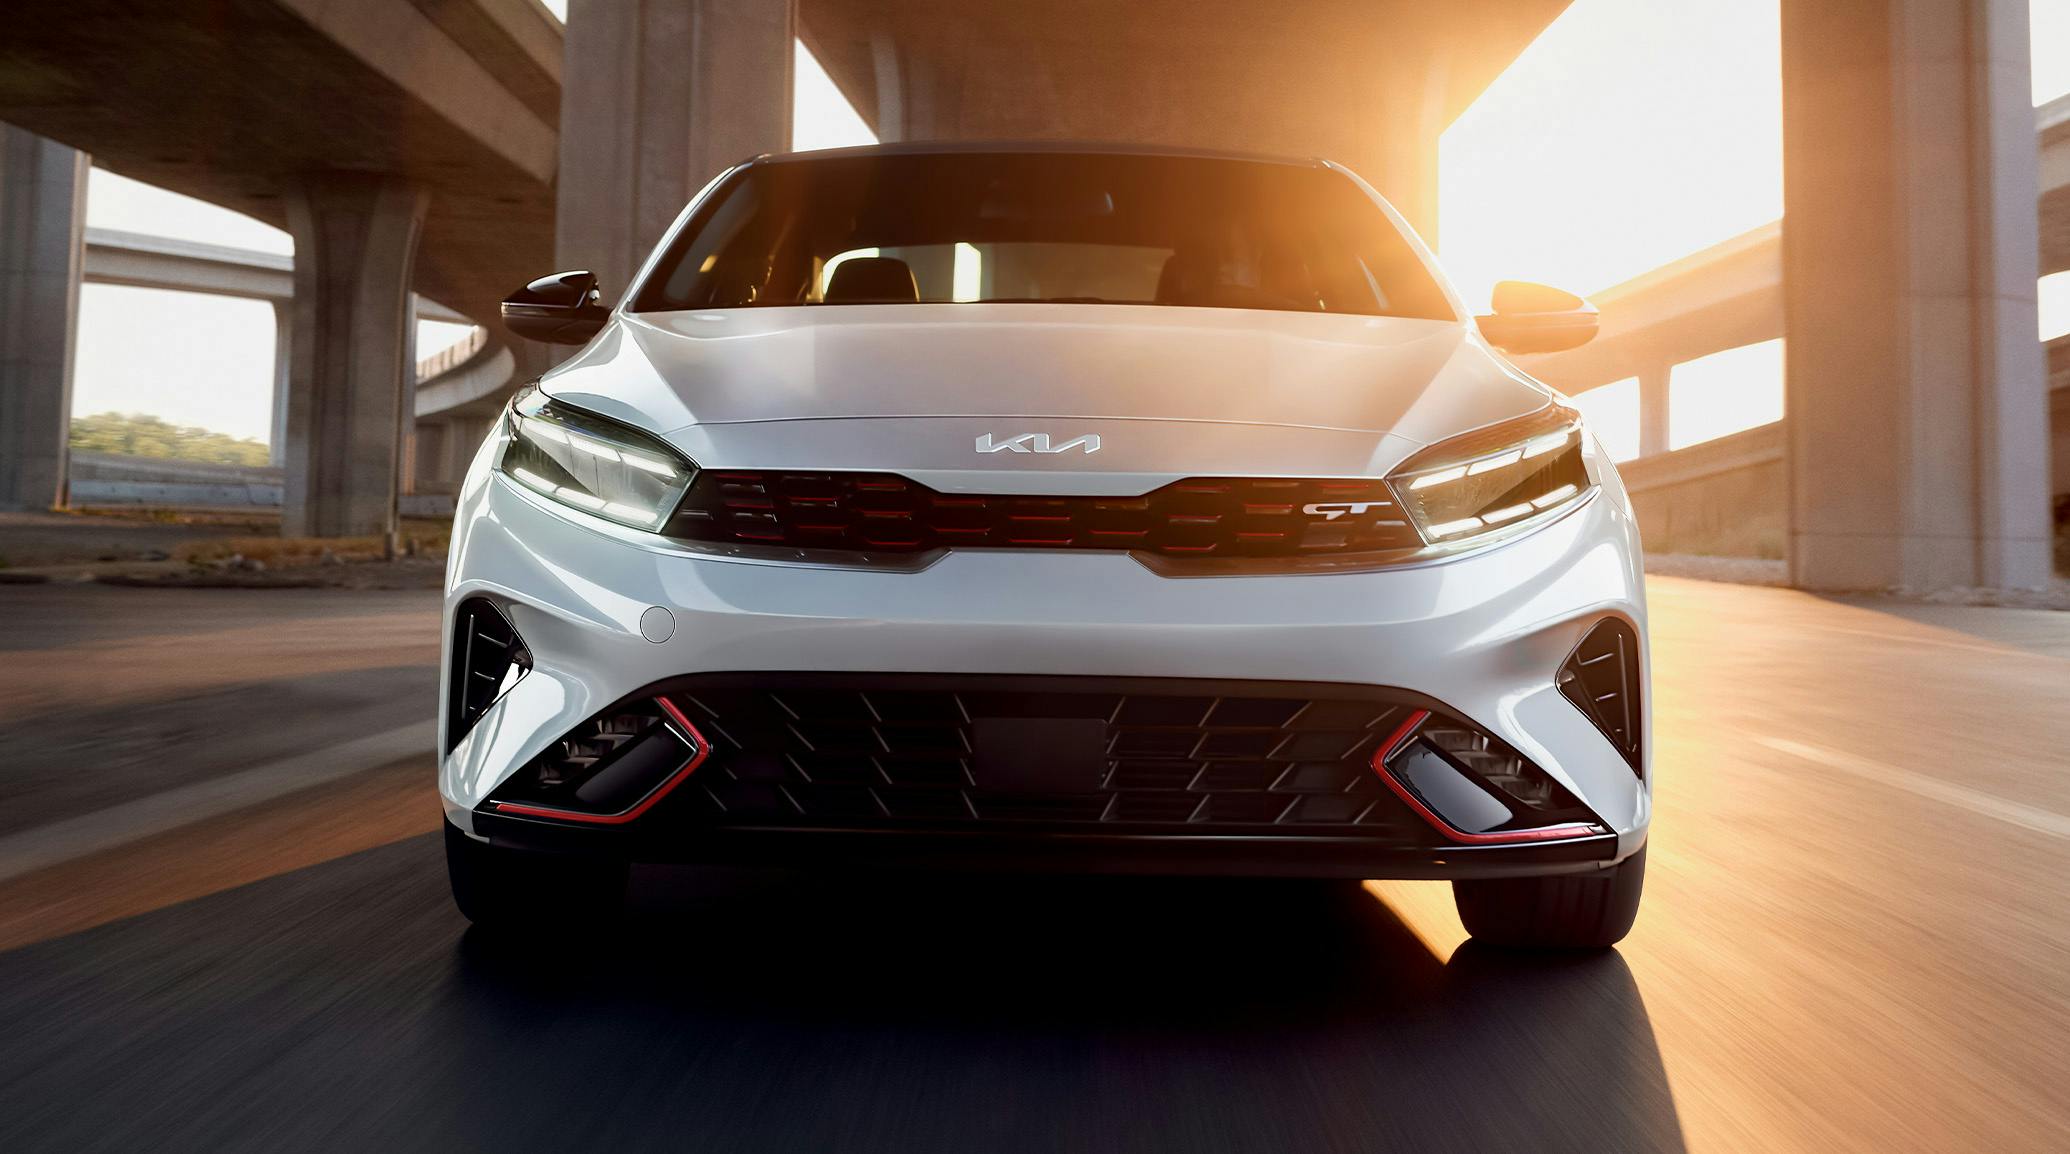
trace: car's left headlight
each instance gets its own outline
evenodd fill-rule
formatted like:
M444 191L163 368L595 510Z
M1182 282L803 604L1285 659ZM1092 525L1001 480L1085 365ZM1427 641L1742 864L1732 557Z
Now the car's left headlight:
M1475 542L1535 522L1584 498L1595 486L1583 453L1583 431L1579 413L1554 403L1534 413L1446 440L1418 452L1387 478L1401 504L1426 542L1435 547Z
M508 438L497 467L522 486L555 501L605 519L644 530L658 530L672 514L696 474L696 466L652 436L598 416L570 408L530 388L513 400L505 415Z

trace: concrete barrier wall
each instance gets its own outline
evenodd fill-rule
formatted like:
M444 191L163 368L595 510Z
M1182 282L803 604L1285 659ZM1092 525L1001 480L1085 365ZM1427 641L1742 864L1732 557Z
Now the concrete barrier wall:
M69 501L74 505L122 505L277 508L282 504L283 472L279 467L224 465L93 452L74 451L70 455Z
M1785 558L1788 538L1788 483L1786 469L1786 422L1778 422L1685 448L1625 462L1618 466L1638 512L1645 548L1650 552L1775 559ZM2070 497L2070 337L2050 342L2050 402L2053 457L2053 492L2059 501Z
M1626 462L1618 466L1638 514L1644 547L1648 552L1741 557L1777 560L1784 558L1788 537L1788 499L1784 423L1777 422L1679 450Z
M241 466L74 451L70 457L69 502L75 506L133 506L278 510L283 502L282 468L266 466ZM403 515L414 517L451 516L455 505L454 495L449 494L405 494L399 499Z

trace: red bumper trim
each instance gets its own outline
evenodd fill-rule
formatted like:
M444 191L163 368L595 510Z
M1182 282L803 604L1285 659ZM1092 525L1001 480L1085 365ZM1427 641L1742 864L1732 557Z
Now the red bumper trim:
M668 778L632 807L617 814L595 814L556 808L505 802L492 803L497 813L538 817L590 824L615 825L631 822L644 814L685 780L706 760L711 748L709 742L674 702L665 697L656 697L655 702L693 744L696 753Z
M1487 833L1472 833L1456 829L1431 809L1394 775L1387 763L1431 714L1427 710L1417 710L1375 751L1371 767L1393 793L1427 823L1448 839L1461 844L1482 845L1533 843L1599 835L1607 831L1603 827L1586 823L1571 823L1537 828Z

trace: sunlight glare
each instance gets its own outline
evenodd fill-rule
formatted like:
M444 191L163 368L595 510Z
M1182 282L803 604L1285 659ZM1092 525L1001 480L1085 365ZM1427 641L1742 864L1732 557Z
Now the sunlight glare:
M1640 384L1638 377L1629 377L1572 395L1568 402L1583 415L1584 421L1613 462L1622 462L1639 457L1641 450Z
M1509 278L1544 281L1586 295L1778 218L1782 210L1781 92L1778 0L1575 0L1441 136L1439 238L1444 261L1471 307L1485 305L1494 281Z

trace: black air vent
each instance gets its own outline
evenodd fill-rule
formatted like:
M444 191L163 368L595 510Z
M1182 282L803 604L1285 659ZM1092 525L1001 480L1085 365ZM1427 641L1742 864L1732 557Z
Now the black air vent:
M480 717L515 681L531 668L532 659L521 638L500 611L486 598L470 598L459 606L455 615L449 691L449 727L446 746L449 753Z
M1041 828L1080 832L1354 837L1369 843L1426 844L1431 832L1396 799L1370 765L1375 751L1412 708L1399 694L1366 687L1291 683L958 675L760 673L682 678L670 694L712 744L712 756L674 806L677 817L707 826L865 829L921 826Z
M682 771L701 751L687 727L670 728L662 702L649 698L635 699L590 718L541 753L493 792L493 803L504 810L541 807L574 820L607 820L626 812Z
M1614 618L1601 621L1588 633L1560 669L1557 680L1560 691L1590 718L1625 758L1635 773L1643 773L1640 726L1640 666L1637 634L1628 623Z

